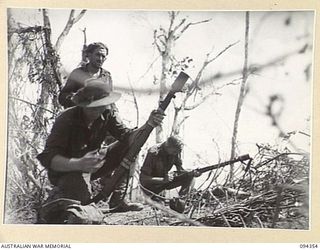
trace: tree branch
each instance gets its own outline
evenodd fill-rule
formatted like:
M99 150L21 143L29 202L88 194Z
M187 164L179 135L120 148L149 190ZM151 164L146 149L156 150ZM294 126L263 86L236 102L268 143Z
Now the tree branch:
M192 110L196 108L206 101L210 96L217 94L216 90L213 90L212 92L206 95L199 101L195 104L194 105L186 106L185 105L184 110L188 110L186 111Z
M164 51L161 50L159 43L158 45L158 40L159 40L161 39L158 39L157 32L157 30L154 30L154 43L156 46L160 54Z
M193 22L189 23L183 27L181 31L176 35L175 40L179 39L182 34L191 26L193 25L197 25L203 23L209 22L213 19L207 19L205 20L200 21L196 22Z
M208 60L207 64L208 64L215 60L230 48L240 42L239 40L229 45L221 51L213 58L210 60Z
M169 14L170 19L170 23L168 31L170 31L168 33L172 31L172 29L176 15L177 14L173 11L170 11Z
M144 71L146 72L142 74L137 81L137 83L141 81L140 80L144 78L147 73L148 73L155 63L160 57L160 55L156 57L151 63L148 67L146 71Z
M57 52L60 49L61 45L65 38L69 33L73 25L77 22L82 18L86 11L87 10L82 10L76 18L74 18L74 16L75 10L71 10L70 13L69 18L64 29L59 36L57 40L55 46L54 44L54 48Z
M186 21L186 20L184 17L177 26L173 29L172 33L175 33Z
M214 91L206 96L199 102L196 104L192 106L186 107L187 100L188 100L193 93L199 89L199 87L198 86L204 70L205 70L208 65L220 56L226 51L233 46L239 42L236 42L229 45L217 54L213 59L209 60L210 54L212 53L208 53L206 59L203 64L196 77L196 78L188 88L188 90L184 98L181 103L180 107L175 107L176 109L175 120L178 116L178 112L181 110L190 110L194 109L200 105L213 94L216 92ZM172 129L172 133L178 130L177 126L177 122L174 122L173 125Z
M74 20L74 23L78 22L83 16L86 12L86 10L82 10Z
M53 114L56 114L51 110L47 109L37 104L32 103L28 101L15 97L11 96L9 96L9 98L17 100L28 104L32 106L34 106L38 108L42 109Z
M168 214L173 216L180 220L182 222L189 223L190 225L199 226L204 226L202 223L195 221L189 218L182 214L178 213L173 210L169 209L164 206L163 206L158 203L153 201L148 197L145 196L145 202L153 207L157 208Z
M230 48L237 44L240 41L238 41L229 45L222 50L213 58L209 60L210 54L212 53L208 53L206 59L203 64L196 77L196 78L190 86L189 88L190 92L189 93L186 97L187 100L199 86L200 79L203 73L203 72L207 66L219 57L224 53Z
M178 126L180 127L189 117L190 116L185 116L180 122Z
M135 93L131 83L131 81L128 74L127 75L128 81L130 85L131 91L133 98L136 110L137 121L136 125L138 128L139 124L139 109L137 99L135 95Z

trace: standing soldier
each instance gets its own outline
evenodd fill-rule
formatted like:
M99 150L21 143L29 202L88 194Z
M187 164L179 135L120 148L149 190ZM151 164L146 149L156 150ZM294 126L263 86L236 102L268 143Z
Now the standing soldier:
M65 85L62 89L59 96L59 101L61 105L65 108L71 107L76 104L72 101L72 96L81 88L83 87L86 81L91 78L99 79L109 86L110 89L113 90L113 84L110 72L102 68L102 66L106 59L109 51L107 46L100 42L96 42L88 45L85 52L88 59L88 63L80 67L73 70L69 76Z

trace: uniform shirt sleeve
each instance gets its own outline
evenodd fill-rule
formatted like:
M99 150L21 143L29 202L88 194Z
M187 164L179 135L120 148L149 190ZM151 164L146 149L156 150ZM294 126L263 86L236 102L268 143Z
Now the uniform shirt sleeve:
M130 134L133 130L128 128L123 122L119 115L118 110L114 108L111 111L109 125L109 130L110 134L118 140L120 141L124 141L127 140Z
M153 177L152 173L153 173L154 162L155 154L155 153L152 147L148 151L147 155L145 159L141 168L141 174L147 176Z
M104 69L103 68L100 76L100 78L103 78L105 82L109 85L112 91L114 90L113 82L112 77L110 72ZM113 109L114 109L114 111L118 112L118 109L115 103L111 104L111 105Z
M61 90L61 91L58 98L60 104L65 108L71 107L75 105L74 104L71 99L74 93L83 86L84 83L81 83L84 77L84 73L85 74L80 68L76 68L78 69L73 70L69 76L65 85Z
M112 90L114 90L113 86L113 82L112 77L110 72L104 69L103 68L100 76L100 78L103 78L106 83L110 86Z
M57 155L68 157L68 148L67 148L70 132L70 127L71 119L66 116L66 115L62 113L56 120L54 124L53 125L51 132L47 139L46 143L45 148L42 153L40 153L37 157L37 158L44 167L49 168L50 168L52 158Z
M182 164L181 153L180 153L178 154L177 154L174 160L174 165L175 165L178 172L182 171L184 170L182 166Z

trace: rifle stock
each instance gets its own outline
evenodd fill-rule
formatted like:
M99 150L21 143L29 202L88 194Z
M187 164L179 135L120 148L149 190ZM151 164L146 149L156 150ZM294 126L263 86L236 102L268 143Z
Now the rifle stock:
M116 186L129 172L129 171L125 166L122 161L115 171L110 180L103 188L101 192L89 201L88 203L94 202L96 203L101 200L109 196L113 191ZM135 161L134 160L140 151L142 147L147 140L153 129L153 127L146 123L146 127L139 136L130 147L125 157L123 157L131 161ZM172 85L170 91L167 95L164 100L160 102L158 110L164 112L170 103L171 99L175 97L175 93L181 91L189 76L183 72L180 73Z

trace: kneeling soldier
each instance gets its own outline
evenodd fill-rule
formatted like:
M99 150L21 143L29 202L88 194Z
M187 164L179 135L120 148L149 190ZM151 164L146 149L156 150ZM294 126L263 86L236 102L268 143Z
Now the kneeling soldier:
M161 144L153 146L149 149L141 170L140 177L140 182L143 188L142 188L145 193L153 198L156 198L155 194L159 194L165 190L169 190L174 188L181 187L179 191L180 201L182 201L186 196L194 185L194 177L201 175L194 171L190 172L190 174L185 175L185 178L176 178L181 174L186 172L182 166L181 154L183 143L180 139L174 136L170 136L166 141ZM175 174L169 173L173 166L175 164L177 171ZM175 209L173 205L171 208L182 213L184 209Z
M46 146L42 153L37 156L42 165L48 170L48 176L50 181L55 187L55 192L50 199L57 199L61 198L72 199L78 201L82 204L87 204L92 197L92 193L90 181L99 178L105 183L109 181L113 171L117 168L124 157L136 135L146 128L147 124L136 130L129 129L123 123L111 104L117 101L120 97L120 93L113 92L109 85L98 79L89 79L83 87L77 91L73 97L73 101L77 106L67 109L58 116L54 123L50 134L46 142ZM124 198L126 189L126 175L114 189L111 197L109 203L110 208L117 212L134 211L140 210L143 208L141 204L126 202ZM154 110L150 115L147 123L155 127L161 124L164 115ZM108 132L119 141L111 145L102 153L101 147ZM128 166L132 163L128 161Z

